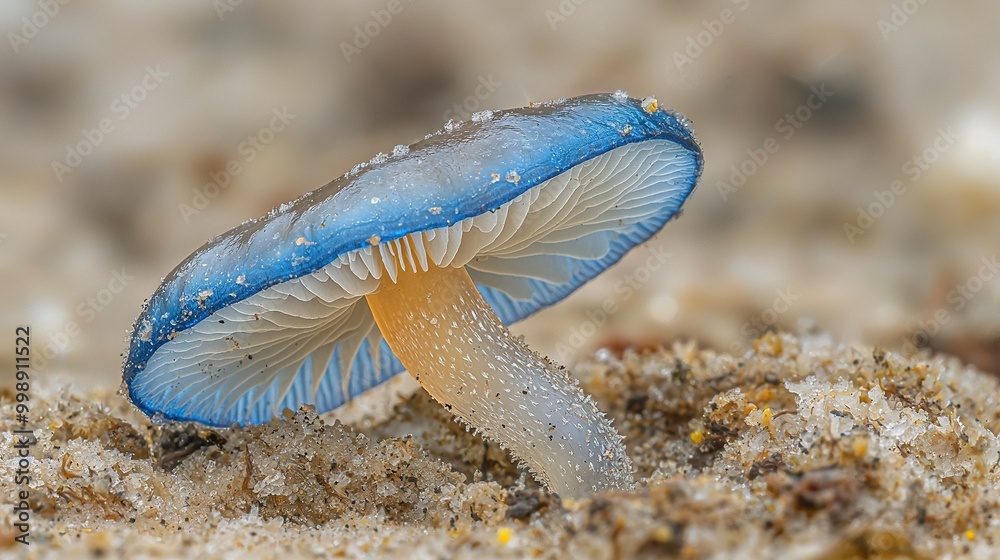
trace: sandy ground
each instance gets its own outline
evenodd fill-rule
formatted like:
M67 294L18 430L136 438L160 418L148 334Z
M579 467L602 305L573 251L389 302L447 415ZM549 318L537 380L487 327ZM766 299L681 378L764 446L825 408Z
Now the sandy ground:
M255 428L205 430L194 425L153 425L119 396L49 386L38 388L34 398L30 546L17 544L11 531L14 470L11 393L3 396L0 539L3 555L20 558L291 558L295 557L620 558L907 558L996 557L1000 531L995 514L1000 503L998 382L952 358L908 359L874 348L834 346L824 337L767 334L740 356L698 349L694 343L616 356L604 351L575 368L585 388L613 418L636 465L639 484L634 493L606 493L587 500L564 501L535 487L498 448L465 431L421 391L406 397L382 417L367 416L345 424L304 409Z

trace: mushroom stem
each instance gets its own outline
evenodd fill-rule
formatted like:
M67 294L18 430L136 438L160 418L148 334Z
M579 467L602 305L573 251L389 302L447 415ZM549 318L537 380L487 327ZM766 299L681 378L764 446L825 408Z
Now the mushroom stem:
M382 289L366 297L380 331L399 360L429 394L467 424L510 451L514 457L524 462L544 486L566 498L580 498L605 489L629 489L633 486L632 467L619 434L595 404L567 374L551 361L543 360L512 335L481 296L465 268L441 268L430 264L428 269L399 271L395 284L385 278Z

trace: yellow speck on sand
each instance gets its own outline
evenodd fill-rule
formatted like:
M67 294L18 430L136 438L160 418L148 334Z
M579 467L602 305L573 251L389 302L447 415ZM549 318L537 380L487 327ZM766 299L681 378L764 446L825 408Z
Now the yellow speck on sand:
M858 438L853 441L852 446L855 457L862 458L867 454L868 446L868 440L864 438Z
M965 531L964 536L970 541L976 540L975 539L976 535L974 531L970 529Z
M702 430L696 430L689 435L690 439L696 444L700 444L704 439L704 434Z
M659 526L652 531L651 536L654 541L660 543L666 543L671 541L671 532L668 528L663 526Z
M770 408L764 408L763 415L761 421L761 425L764 427L769 427L772 417L772 412Z
M497 539L500 544L506 544L510 541L512 534L512 530L508 527L502 527L497 530Z

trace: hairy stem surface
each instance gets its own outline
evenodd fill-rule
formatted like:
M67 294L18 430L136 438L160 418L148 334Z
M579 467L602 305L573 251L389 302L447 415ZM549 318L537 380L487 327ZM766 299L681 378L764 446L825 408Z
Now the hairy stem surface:
M633 486L632 467L619 434L595 404L566 373L550 361L543 360L512 335L481 296L465 268L439 268L431 264L428 271L400 271L395 284L384 275L382 289L366 296L376 323L395 355L431 396L472 427L503 446L530 468L540 482L563 497L580 498L605 489L628 489Z

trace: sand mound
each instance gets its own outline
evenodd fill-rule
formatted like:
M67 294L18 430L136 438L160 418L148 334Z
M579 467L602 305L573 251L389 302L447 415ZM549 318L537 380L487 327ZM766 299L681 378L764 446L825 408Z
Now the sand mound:
M14 542L15 457L11 395L3 395L0 456L0 553L29 557L165 558L386 557L772 557L790 558L994 556L993 543L1000 535L994 515L1000 505L998 381L946 358L911 360L883 352L768 334L742 358L686 346L614 357L605 352L575 368L585 387L614 419L637 466L642 489L633 494L608 493L587 501L563 502L525 480L503 451L464 430L421 392L396 407L388 418L348 426L302 409L259 427L210 430L192 425L155 425L118 397L43 386L32 397L37 443L33 446L30 547Z

